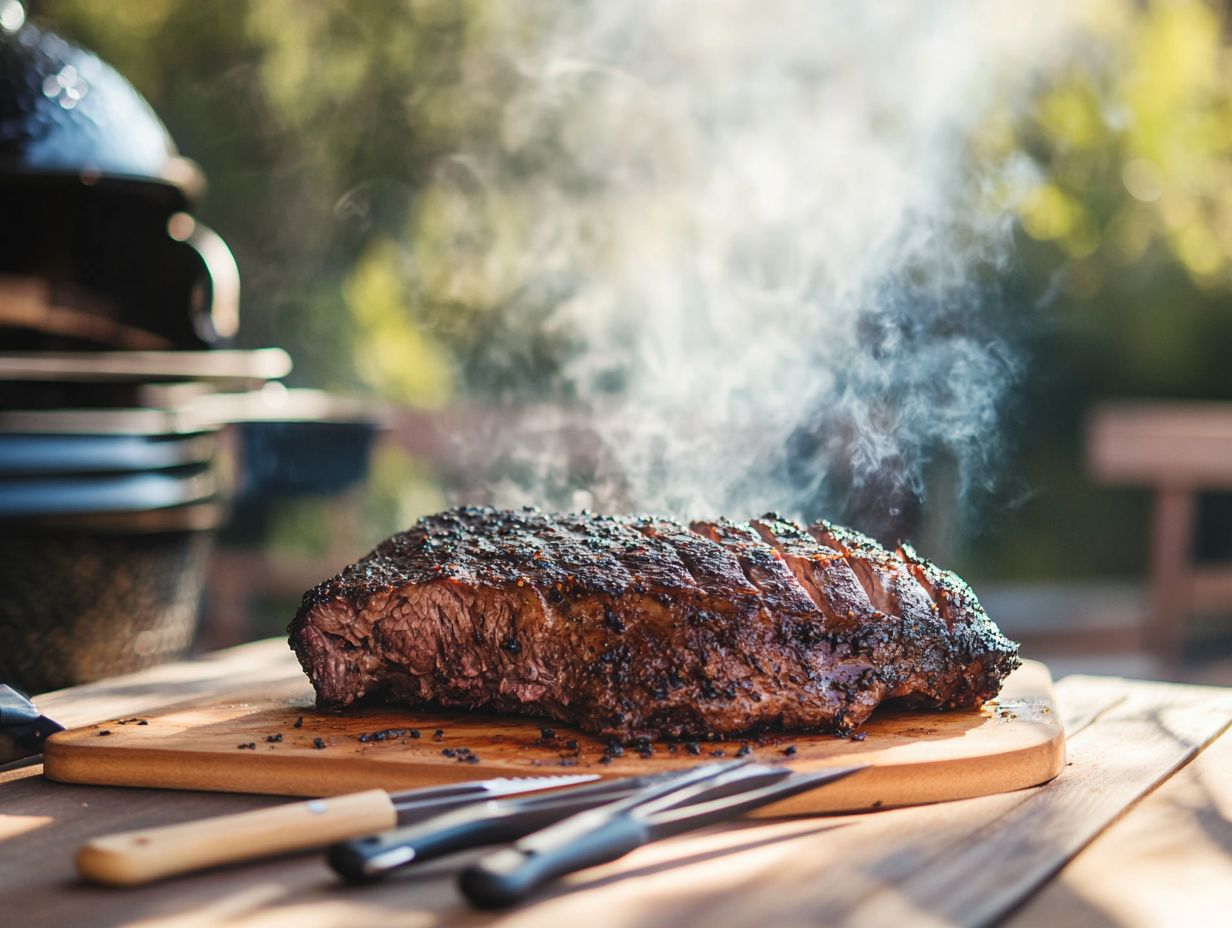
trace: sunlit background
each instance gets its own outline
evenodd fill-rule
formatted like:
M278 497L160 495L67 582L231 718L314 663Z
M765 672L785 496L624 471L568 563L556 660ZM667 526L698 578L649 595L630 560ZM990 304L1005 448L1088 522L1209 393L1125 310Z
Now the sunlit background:
M288 383L372 398L392 410L364 485L340 495L247 501L221 536L202 646L280 632L301 590L424 513L461 501L751 516L768 509L848 521L887 540L909 534L927 555L967 577L1011 635L1071 663L1194 677L1225 675L1232 648L1229 600L1186 608L1181 666L1167 665L1144 639L1155 491L1168 477L1112 483L1090 459L1093 414L1111 400L1232 400L1232 56L1225 5L1189 0L1094 0L975 8L968 4L669 3L253 0L44 0L28 3L30 18L93 50L136 84L210 181L200 216L231 244L243 280L241 347L282 346L295 361ZM1201 563L1232 559L1232 504L1213 473L1200 490L1192 552Z

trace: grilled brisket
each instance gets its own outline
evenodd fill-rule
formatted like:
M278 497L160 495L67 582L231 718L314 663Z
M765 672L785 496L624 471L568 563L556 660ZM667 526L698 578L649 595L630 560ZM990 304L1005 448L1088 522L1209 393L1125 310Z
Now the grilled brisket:
M1017 665L1017 646L1001 635L964 582L903 547L891 552L858 533L823 522L805 527L772 514L745 524L721 520L684 525L664 519L458 508L424 519L308 593L290 628L290 640L323 705L341 706L372 699L421 706L457 706L554 718L609 737L703 737L772 729L849 732L887 698L929 707L975 707L998 692L1002 679Z

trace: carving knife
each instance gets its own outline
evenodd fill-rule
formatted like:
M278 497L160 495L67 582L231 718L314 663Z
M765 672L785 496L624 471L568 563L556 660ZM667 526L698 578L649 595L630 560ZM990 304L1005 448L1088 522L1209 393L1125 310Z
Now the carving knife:
M350 838L378 833L402 825L412 824L461 807L499 797L558 788L598 779L593 774L486 779L393 793L378 789L161 827L108 835L91 840L80 848L75 859L78 871L89 880L110 885L131 886L224 864L313 849Z

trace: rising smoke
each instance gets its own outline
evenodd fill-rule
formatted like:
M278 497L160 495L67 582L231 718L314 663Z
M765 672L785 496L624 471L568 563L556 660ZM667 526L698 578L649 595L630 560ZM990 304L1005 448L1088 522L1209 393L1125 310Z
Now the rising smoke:
M517 403L535 385L547 406L598 443L588 471L576 478L578 433L536 416L539 428L502 448L507 478L493 489L494 502L747 516L772 508L811 517L823 510L888 535L912 520L901 513L926 496L939 471L965 494L991 483L1001 449L1002 406L1022 373L997 287L1009 257L1011 227L1003 207L1025 169L1018 160L979 168L968 155L970 137L994 111L1013 111L1072 28L1064 3L997 4L791 0L592 0L554 4L492 4L485 29L516 66L498 137L443 163L437 181L466 187L478 212L516 203L516 233L503 236L500 258L511 280L498 327L477 353L470 384ZM537 346L549 345L550 363L534 364Z

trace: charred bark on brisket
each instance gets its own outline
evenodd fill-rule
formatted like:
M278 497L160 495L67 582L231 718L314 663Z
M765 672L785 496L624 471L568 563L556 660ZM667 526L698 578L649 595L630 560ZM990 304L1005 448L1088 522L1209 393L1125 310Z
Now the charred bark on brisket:
M904 547L891 552L858 533L824 522L805 527L771 514L744 524L721 520L684 525L665 519L459 508L425 518L305 595L289 638L323 705L344 707L363 699L545 716L624 741L647 737L702 738L771 729L850 732L887 698L928 707L972 707L997 694L1003 678L1017 665L1017 646L1000 634L965 583Z

